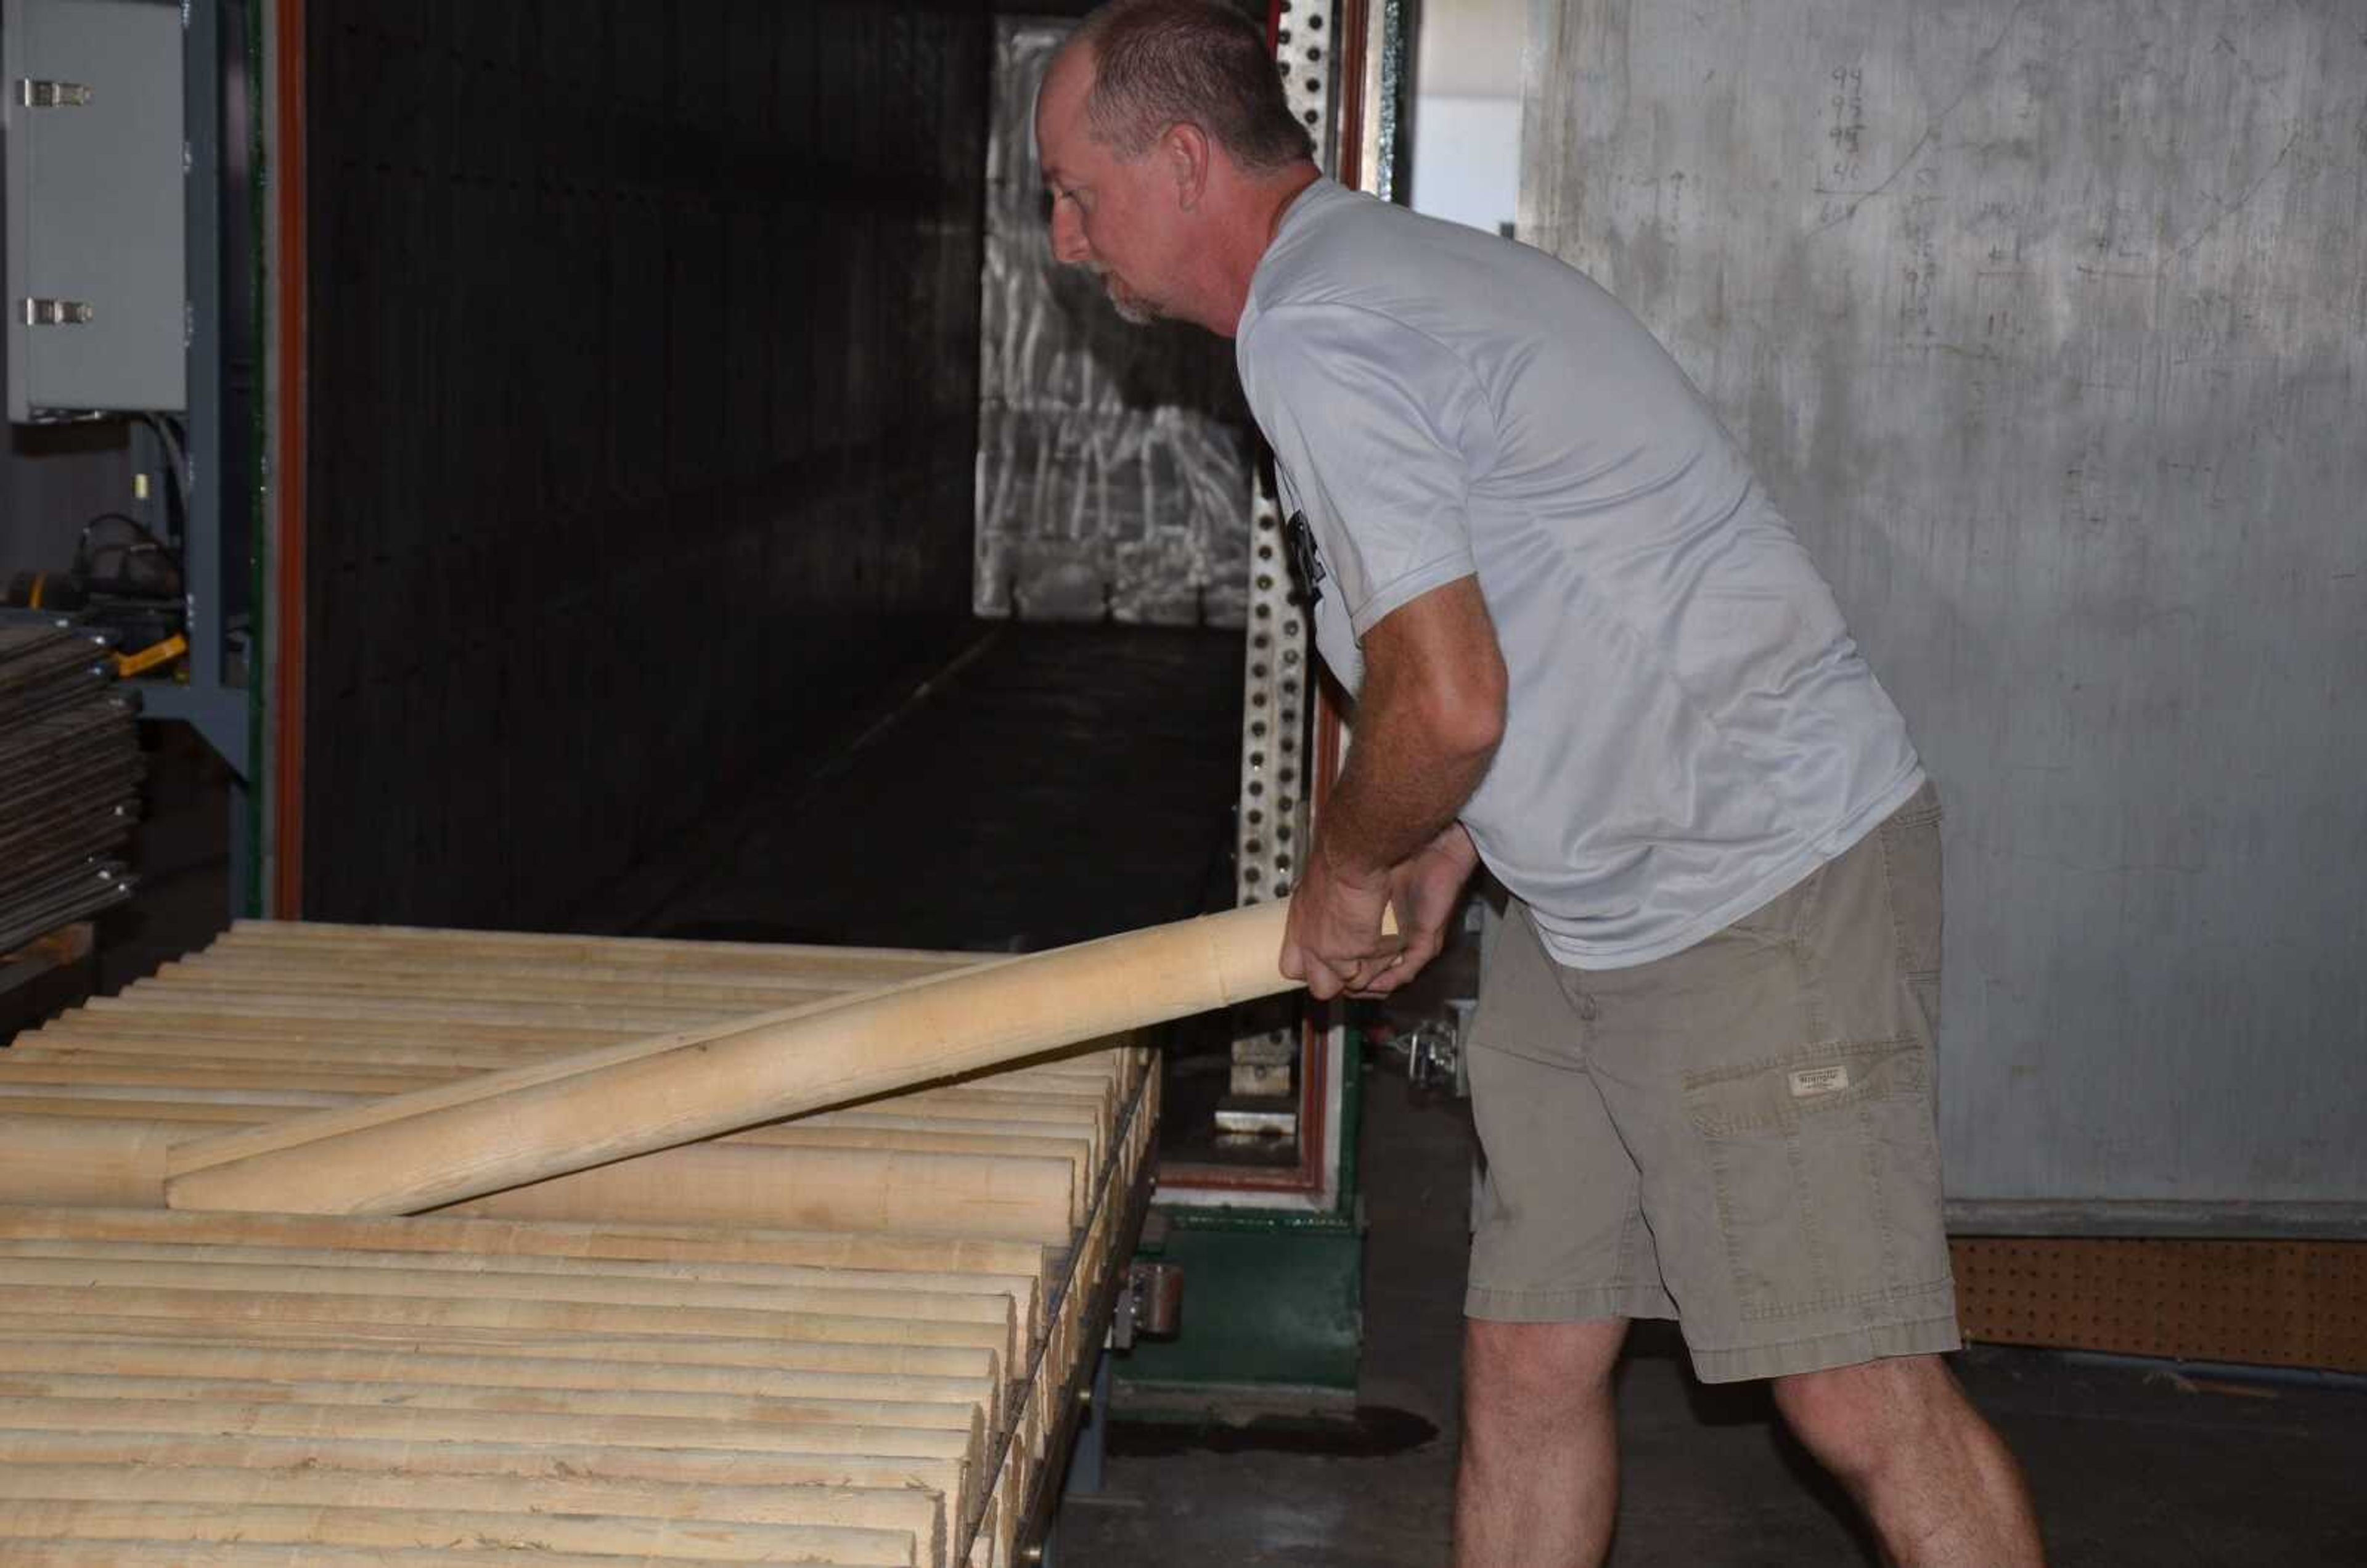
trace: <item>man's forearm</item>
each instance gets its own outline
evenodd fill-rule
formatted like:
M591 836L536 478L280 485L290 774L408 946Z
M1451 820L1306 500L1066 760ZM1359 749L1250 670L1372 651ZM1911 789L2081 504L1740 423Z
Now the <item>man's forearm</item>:
M1485 775L1495 752L1491 729L1437 723L1419 701L1369 691L1357 710L1354 741L1342 774L1325 802L1315 847L1332 874L1360 886L1374 883L1425 848L1451 825Z

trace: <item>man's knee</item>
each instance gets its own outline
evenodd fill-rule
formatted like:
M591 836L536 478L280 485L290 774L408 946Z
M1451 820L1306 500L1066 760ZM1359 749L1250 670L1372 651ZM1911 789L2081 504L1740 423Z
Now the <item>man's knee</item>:
M1887 1358L1860 1365L1779 1378L1773 1383L1773 1397L1787 1424L1822 1462L1846 1479L1871 1474L1892 1461L1909 1460L1954 1431L1965 1403L1953 1377L1937 1356Z
M1536 1324L1491 1322L1473 1319L1467 1323L1464 1382L1472 1402L1489 1409L1542 1406L1566 1408L1607 1393L1626 1325L1624 1320Z

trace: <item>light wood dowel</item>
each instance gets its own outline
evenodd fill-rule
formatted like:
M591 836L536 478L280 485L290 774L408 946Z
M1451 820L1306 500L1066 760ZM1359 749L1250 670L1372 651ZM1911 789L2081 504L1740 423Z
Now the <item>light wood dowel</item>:
M182 1212L143 1208L45 1209L0 1205L0 1236L20 1239L83 1239L194 1243L221 1241L261 1246L456 1252L493 1256L521 1255L591 1258L656 1258L791 1264L831 1269L909 1270L976 1269L997 1273L1042 1273L1046 1258L1038 1246L981 1239L893 1237L787 1230L611 1223L537 1223L426 1216L410 1218Z
M328 1547L309 1543L299 1549L266 1543L133 1540L118 1539L91 1541L32 1540L0 1535L0 1560L14 1568L494 1568L482 1551L434 1548L410 1550ZM532 1568L720 1568L719 1560L538 1552L531 1559Z
M914 1428L790 1423L749 1424L669 1417L285 1404L215 1404L184 1401L45 1400L0 1395L0 1429L57 1429L84 1432L146 1432L190 1435L248 1435L311 1439L357 1438L405 1442L456 1441L528 1445L581 1444L974 1461L977 1449L966 1432L942 1427Z
M956 1500L963 1496L967 1472L953 1461L583 1445L547 1447L482 1443L405 1443L372 1438L272 1438L190 1434L0 1430L0 1464L134 1464L286 1470L403 1472L417 1475L513 1475L532 1478L632 1480L737 1486L832 1486L910 1489Z
M501 1093L202 1168L187 1166L166 1184L168 1202L179 1208L351 1213L407 1213L469 1199L740 1127L912 1086L1291 988L1275 966L1286 906L1270 903L1042 953L866 997L808 1017L737 1030Z
M714 1336L685 1338L602 1330L570 1331L545 1325L440 1322L419 1324L404 1314L377 1320L318 1314L309 1319L280 1315L244 1320L210 1320L101 1310L68 1314L47 1310L12 1313L11 1328L27 1335L268 1348L278 1345L375 1350L391 1347L425 1353L531 1359L588 1359L689 1366L994 1379L1001 1353L988 1347Z
M70 1118L0 1114L0 1192L9 1202L70 1205L150 1206L163 1203L167 1152L175 1134L168 1124L152 1121Z
M436 1112L458 1113L472 1104L561 1080L615 1070L697 1046L699 1036L679 1032L629 1040L620 1043L557 1056L317 1116L293 1119L240 1134L210 1139L182 1152L173 1168L176 1175L187 1175L216 1166L249 1160ZM833 998L742 1021L744 1027L760 1029L786 1026L849 1006L844 999ZM266 1212L362 1212L319 1209L309 1205L265 1205ZM257 1205L192 1202L176 1206L193 1208L254 1208ZM747 1125L773 1118L756 1115L739 1124Z
M976 1409L983 1419L1000 1418L995 1404L1000 1387L988 1380L709 1367L666 1361L600 1361L583 1359L421 1353L408 1347L373 1349L157 1340L130 1341L40 1337L0 1339L0 1373L37 1377L68 1369L75 1376L142 1379L165 1378L241 1381L294 1385L335 1383L662 1393L832 1402L840 1405L940 1405ZM19 1393L32 1393L31 1383L11 1382Z
M946 1524L942 1499L925 1493L838 1487L721 1487L627 1480L417 1475L402 1472L334 1472L191 1467L153 1470L141 1476L142 1497L151 1502L260 1506L332 1507L575 1516L602 1526L624 1520L675 1520L875 1531L913 1537L919 1564L939 1568L944 1560ZM0 1466L0 1502L28 1499L106 1501L121 1495L120 1473L104 1466Z
M693 1533L667 1519L583 1519L549 1515L216 1504L119 1503L103 1500L23 1500L8 1504L6 1525L25 1535L73 1539L311 1543L352 1547L423 1548L468 1540L490 1551L554 1551L741 1562L836 1563L850 1568L906 1568L914 1562L913 1542L904 1534L827 1528L709 1523Z

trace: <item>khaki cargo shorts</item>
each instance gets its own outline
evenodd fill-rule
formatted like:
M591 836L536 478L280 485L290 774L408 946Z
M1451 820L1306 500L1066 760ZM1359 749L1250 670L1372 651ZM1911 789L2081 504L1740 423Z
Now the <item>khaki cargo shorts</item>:
M1699 1377L1709 1382L1772 1377L1959 1347L1943 1222L1932 1068L1941 962L1940 802L1929 784L1861 842L1766 906L1691 949L1645 965L1597 972L1554 964L1517 902L1487 954L1467 1062L1487 1173L1473 1243L1467 1315L1509 1323L1654 1316L1679 1320Z

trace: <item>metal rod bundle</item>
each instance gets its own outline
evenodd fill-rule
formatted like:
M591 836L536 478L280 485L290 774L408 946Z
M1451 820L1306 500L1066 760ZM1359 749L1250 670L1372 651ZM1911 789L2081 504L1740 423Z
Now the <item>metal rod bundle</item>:
M63 623L0 620L0 953L123 899L132 886L126 867L111 856L133 829L142 768L133 699L115 687L104 637Z

